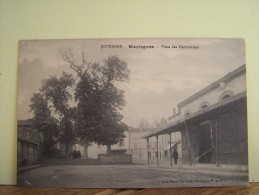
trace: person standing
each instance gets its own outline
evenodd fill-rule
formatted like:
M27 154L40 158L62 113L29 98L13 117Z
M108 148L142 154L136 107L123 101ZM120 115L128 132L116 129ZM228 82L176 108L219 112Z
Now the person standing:
M172 156L174 160L174 164L177 165L178 156L178 152L177 152L176 148L173 148L173 151Z

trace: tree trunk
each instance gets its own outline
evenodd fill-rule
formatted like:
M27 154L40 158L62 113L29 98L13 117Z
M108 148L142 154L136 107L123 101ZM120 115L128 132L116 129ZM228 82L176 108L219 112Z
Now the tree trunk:
M107 154L110 154L111 150L111 145L107 145Z
M66 143L65 146L65 155L68 159L69 158L70 150L70 144Z
M86 141L84 141L83 148L83 158L88 158L88 149L89 143Z

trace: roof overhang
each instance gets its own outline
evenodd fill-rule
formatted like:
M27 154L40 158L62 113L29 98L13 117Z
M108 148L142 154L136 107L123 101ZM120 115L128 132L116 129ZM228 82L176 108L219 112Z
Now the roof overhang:
M170 134L170 133L178 131L188 125L188 126L198 124L205 121L211 120L216 118L220 115L218 114L223 114L229 112L231 108L232 109L239 109L237 105L237 104L243 100L245 100L245 105L246 103L246 91L229 98L210 106L191 114L186 116L183 118L171 124L166 128L162 130L152 133L146 135L141 138L148 139L152 137L161 135L166 134Z

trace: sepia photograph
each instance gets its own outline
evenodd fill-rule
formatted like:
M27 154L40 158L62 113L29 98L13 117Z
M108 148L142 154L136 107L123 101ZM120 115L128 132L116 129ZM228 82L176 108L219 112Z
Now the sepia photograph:
M17 111L17 185L27 187L98 188L163 188L186 187L248 186L248 154L245 44L244 39L174 39L140 38L138 39L83 39L61 40L23 40L19 42Z

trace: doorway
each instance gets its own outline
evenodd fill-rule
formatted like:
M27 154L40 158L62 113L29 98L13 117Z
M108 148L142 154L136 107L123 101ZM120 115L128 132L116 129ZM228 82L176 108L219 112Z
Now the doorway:
M199 132L199 163L211 163L212 161L212 130L210 122L203 124L200 125Z

